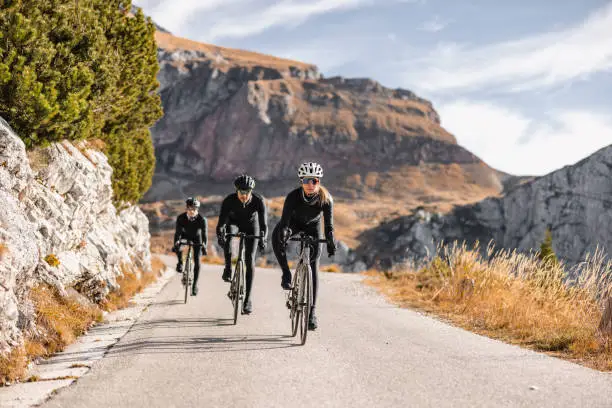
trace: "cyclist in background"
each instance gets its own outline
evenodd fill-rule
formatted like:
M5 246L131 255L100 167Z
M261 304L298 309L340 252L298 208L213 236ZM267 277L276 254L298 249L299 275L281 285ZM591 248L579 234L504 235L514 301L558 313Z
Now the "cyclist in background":
M288 194L285 200L281 219L274 229L272 236L273 249L282 270L282 276L281 285L283 289L290 290L292 278L287 259L286 253L287 241L293 234L304 232L314 238L320 238L321 220L323 215L325 237L327 241L327 248L328 256L332 257L335 253L336 249L333 232L333 199L327 189L319 183L323 175L323 169L318 163L308 162L302 164L297 171L301 186ZM310 258L313 282L313 301L308 326L309 330L315 330L317 326L317 320L315 314L315 310L318 288L318 274L320 254L320 246L316 245L311 248Z
M236 192L229 195L223 201L216 231L219 245L224 249L225 259L225 267L222 279L227 282L231 282L231 266L232 256L231 239L225 239L225 233L235 233L236 229L249 235L262 235L261 239L257 240L259 249L262 253L266 248L267 224L267 212L264 197L253 192L255 185L255 180L247 175L241 175L233 181ZM245 298L243 304L243 313L250 314L252 310L251 294L254 275L254 265L256 254L255 239L249 238L245 239L246 288Z
M181 239L189 240L194 242L193 251L194 271L194 277L192 289L192 296L196 296L198 292L197 284L200 270L200 257L207 254L206 245L207 247L207 234L208 230L207 223L207 219L198 213L200 205L200 201L190 196L186 201L186 211L177 217L175 230L173 252L177 252L178 262L176 268L177 272L182 273L183 267L181 253L179 244Z

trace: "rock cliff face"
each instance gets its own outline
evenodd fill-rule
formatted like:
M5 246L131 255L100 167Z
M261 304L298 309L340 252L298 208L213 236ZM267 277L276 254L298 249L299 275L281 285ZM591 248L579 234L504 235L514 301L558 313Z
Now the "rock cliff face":
M523 251L539 248L547 228L552 231L554 251L571 266L581 262L587 253L593 253L598 247L609 255L612 250L612 155L612 144L574 165L565 167L548 175L530 180L516 186L501 198L489 198L475 204L457 207L447 215L433 214L423 210L416 211L414 215L398 218L362 235L361 240L362 244L358 249L358 258L365 260L368 265L380 264L385 267L409 260L419 260L431 256L440 242L464 241L470 245L478 241L485 247L492 240L497 248L516 249Z
M344 189L385 195L384 180L389 174L431 165L446 167L457 166L466 183L487 192L480 196L501 191L501 183L497 172L490 168L474 155L457 144L455 138L441 127L438 115L430 103L407 90L386 88L371 79L322 78L315 66L245 51L225 49L178 38L158 31L161 93L165 114L153 130L157 161L156 175L153 186L145 198L149 201L177 198L198 191L202 194L212 194L217 183L227 183L238 173L247 171L270 189L273 185L283 192L294 181L297 163L306 160L316 160L324 164L327 173L326 183L336 188L336 195L343 193ZM277 193L267 189L268 196Z
M118 212L112 204L111 169L104 154L83 144L57 143L47 148L26 153L25 145L0 118L0 353L20 343L23 330L30 328L33 323L33 312L28 300L28 290L41 282L53 285L61 291L72 286L93 301L98 303L116 284L116 277L122 275L121 264L138 266L143 270L150 269L149 231L147 217L135 206ZM59 265L51 266L53 256L59 260Z

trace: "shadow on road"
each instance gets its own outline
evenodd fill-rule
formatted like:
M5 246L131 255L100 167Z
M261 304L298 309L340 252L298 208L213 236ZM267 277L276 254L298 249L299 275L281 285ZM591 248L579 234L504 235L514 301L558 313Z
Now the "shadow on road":
M174 328L178 329L183 328L206 327L221 326L226 326L233 325L233 319L211 318L178 318L176 319L167 319L144 321L136 323L131 327L130 331L139 331L146 330L167 328L171 329Z
M132 341L124 342L117 344L108 352L107 357L124 357L125 355L170 353L175 354L187 353L230 352L259 351L286 348L297 346L297 343L289 335L255 335L251 336L241 335L228 335L230 336L202 337L183 337L177 336L157 337Z
M171 300L160 302L155 302L150 304L149 307L150 308L161 307L169 306L185 304L183 300L178 300L174 299L176 300Z

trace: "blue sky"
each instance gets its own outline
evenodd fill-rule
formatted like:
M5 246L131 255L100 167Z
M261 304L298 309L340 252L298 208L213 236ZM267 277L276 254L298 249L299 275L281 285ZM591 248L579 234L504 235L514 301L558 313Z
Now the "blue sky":
M459 143L472 151L493 167L517 175L541 175L576 162L612 142L612 0L518 0L505 2L490 0L284 0L140 0L135 2L159 24L179 36L223 46L253 50L316 64L325 76L372 77L386 86L407 88L432 101L441 116L442 125L457 137Z

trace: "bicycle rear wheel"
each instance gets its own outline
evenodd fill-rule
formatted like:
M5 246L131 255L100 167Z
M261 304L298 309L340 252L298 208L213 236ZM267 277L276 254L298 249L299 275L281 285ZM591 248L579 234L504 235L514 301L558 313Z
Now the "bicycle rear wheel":
M185 269L184 274L185 272L184 281L184 304L186 304L188 299L188 294L191 278L191 268L192 270L191 260L192 256L191 251L192 251L191 247L190 247L187 254L187 258L185 264Z
M234 325L236 325L238 317L240 305L241 294L242 276L244 267L242 261L236 262L236 268L234 274L233 291L234 291L233 295L234 317Z
M312 302L313 293L311 277L311 269L309 265L303 265L300 272L302 276L301 281L302 279L299 296L300 300L300 313L299 320L300 324L301 345L305 344L307 338L308 328L308 324Z

